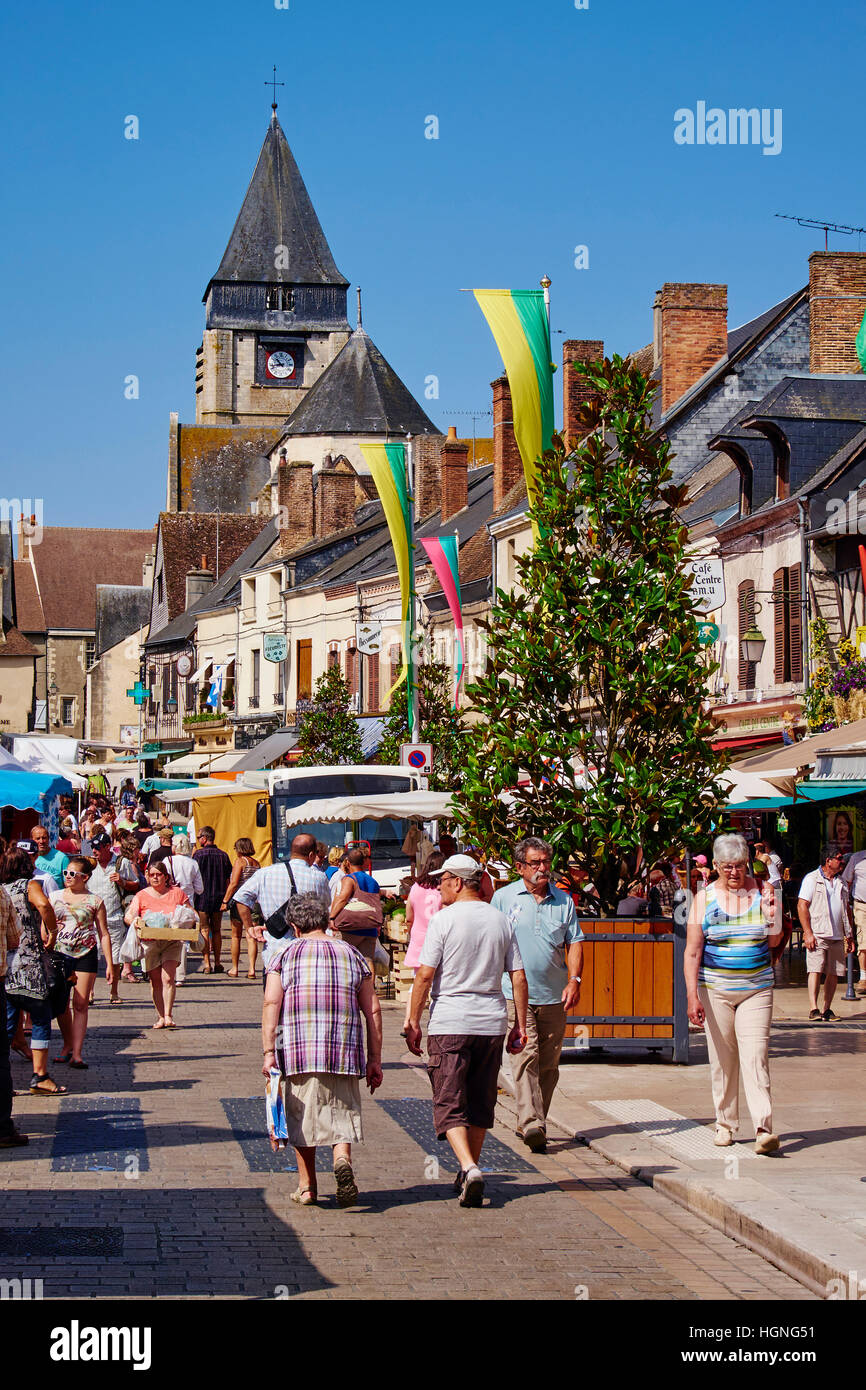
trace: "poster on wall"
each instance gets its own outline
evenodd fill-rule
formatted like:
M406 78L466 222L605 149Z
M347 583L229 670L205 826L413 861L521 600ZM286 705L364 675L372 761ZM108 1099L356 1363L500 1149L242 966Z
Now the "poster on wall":
M847 855L864 848L866 840L866 821L862 807L841 803L827 808L825 814L825 841L829 844L834 844L839 850Z

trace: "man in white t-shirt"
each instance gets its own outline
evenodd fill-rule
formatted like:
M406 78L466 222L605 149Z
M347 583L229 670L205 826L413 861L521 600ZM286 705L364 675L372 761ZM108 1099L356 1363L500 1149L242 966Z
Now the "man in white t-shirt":
M866 849L852 853L841 876L843 881L849 888L850 904L859 952L860 979L855 986L855 992L861 997L866 996Z
M479 893L484 868L467 855L453 854L431 876L439 877L443 906L428 925L413 988L405 1036L409 1050L421 1056L420 1018L428 995L432 990L427 1044L429 1073L433 1090L433 1117L438 1139L448 1141L461 1167L455 1185L461 1206L482 1206L484 1183L478 1164L486 1131L493 1127L498 1075L504 1041L509 1052L520 1052L526 1044L528 991L525 971L512 929L504 914L484 903ZM502 990L502 975L510 975L517 1021L509 1034L506 1002Z
M806 962L811 1021L823 1020L829 1023L837 1019L830 1006L835 992L837 977L844 978L846 973L845 954L854 949L848 898L848 888L842 877L845 854L834 844L828 844L824 850L820 867L806 875L799 890L798 913L803 930L803 943L806 949ZM825 976L823 1010L818 1008L818 994L822 972Z

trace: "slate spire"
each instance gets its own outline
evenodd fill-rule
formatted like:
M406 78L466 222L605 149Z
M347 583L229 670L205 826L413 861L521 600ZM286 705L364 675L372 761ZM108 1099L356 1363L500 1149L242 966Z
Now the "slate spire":
M286 423L284 435L301 436L338 434L359 435L440 434L438 430L361 326L358 326L339 353L320 376Z
M221 282L298 285L327 285L345 288L349 283L338 270L301 175L274 110L252 178L220 265L205 292L205 301L212 284Z

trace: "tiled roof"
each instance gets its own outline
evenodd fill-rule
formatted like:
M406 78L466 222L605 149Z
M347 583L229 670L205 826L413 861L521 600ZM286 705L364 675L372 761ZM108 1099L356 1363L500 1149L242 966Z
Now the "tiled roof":
M283 433L279 428L256 425L247 426L201 425L180 423L178 427L177 489L179 508L203 512L238 512L238 498L242 508L269 481L271 470L268 455Z
M187 640L195 628L199 614L219 607L239 584L241 575L256 565L263 555L274 546L279 536L277 517L246 519L257 520L263 523L248 545L227 568L223 569L221 558L221 577L200 600L174 618L150 637L145 645L150 648ZM222 533L221 529L221 557L222 553ZM185 594L185 578L184 574L184 598Z
M108 529L61 527L44 527L40 542L32 548L45 629L96 630L96 585L103 584L142 585L142 563L154 548L155 530ZM29 627L19 612L19 626L27 631L39 629Z
M45 620L33 572L29 561L22 560L14 562L14 577L17 621L20 628L27 632L44 632L46 628Z
M12 627L7 630L0 645L0 660L4 657L34 656L38 655L37 649L25 638L17 628Z
M189 570L200 568L202 556L206 557L209 568L216 570L218 545L219 551L219 579L241 555L260 533L270 518L251 514L177 512L161 514L159 519L169 622L183 613L186 603L186 577Z

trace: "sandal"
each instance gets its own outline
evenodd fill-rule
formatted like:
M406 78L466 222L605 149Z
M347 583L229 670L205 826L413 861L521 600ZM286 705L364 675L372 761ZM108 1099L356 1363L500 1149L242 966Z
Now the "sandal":
M226 972L228 977L233 978L238 978L238 971L234 969L230 969Z
M29 1089L31 1094L40 1095L55 1096L66 1094L69 1089L65 1086L58 1086L49 1075L40 1076L34 1072ZM50 1083L48 1087L45 1086L45 1082Z
M119 997L113 997L108 1000L110 1006L123 1005L123 1000Z
M164 1028L167 1026L161 1017L150 1027L154 1030Z
M257 977L255 972L248 972L246 978L249 980L255 980Z
M72 1052L68 1051L54 1058L55 1063L67 1064L72 1062Z
M317 1193L314 1189L306 1188L304 1189L298 1188L290 1194L291 1200L297 1204L303 1206L311 1206L317 1204Z
M89 1064L84 1061L77 1061L71 1060L69 1064L71 1068L76 1069L89 1069Z
M212 973L225 973L224 967L218 963L213 966Z

